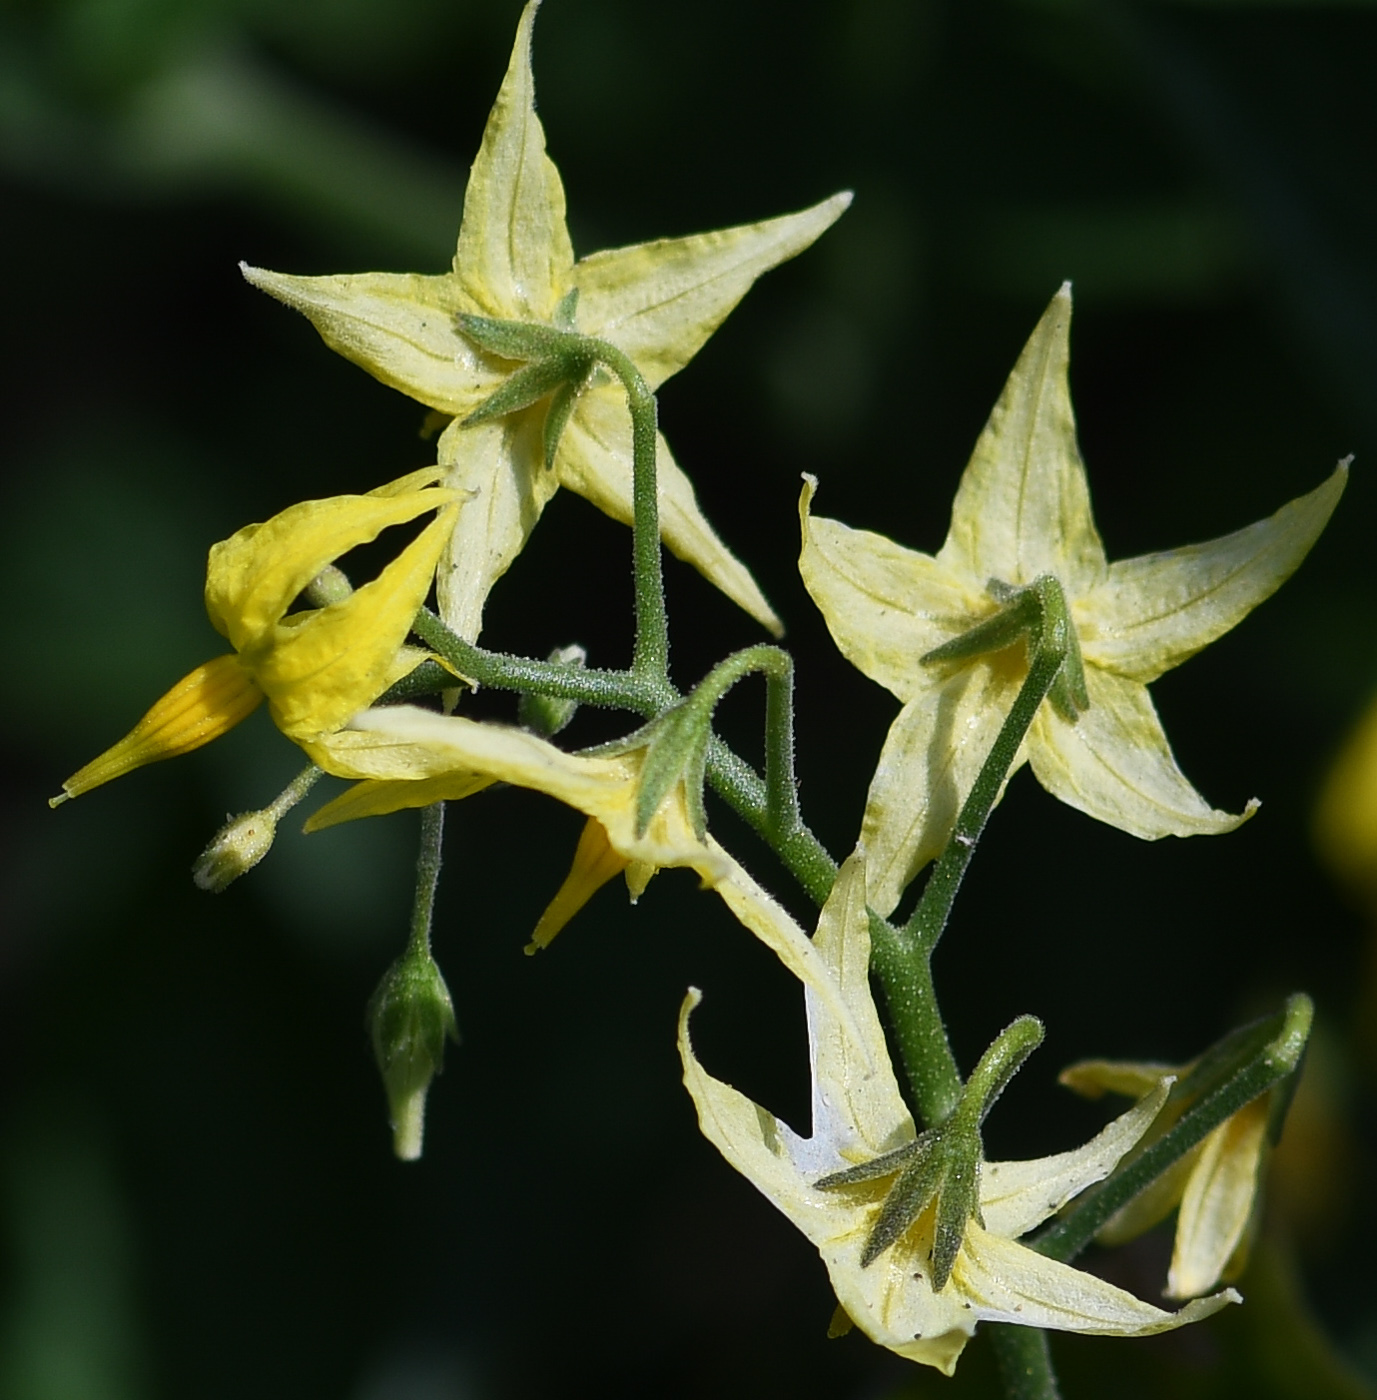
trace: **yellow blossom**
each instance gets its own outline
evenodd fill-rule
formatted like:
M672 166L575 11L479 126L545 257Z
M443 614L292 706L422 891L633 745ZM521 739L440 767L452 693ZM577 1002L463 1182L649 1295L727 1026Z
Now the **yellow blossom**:
M198 667L161 698L127 736L68 779L54 806L146 764L194 750L231 729L266 698L278 727L315 757L328 758L319 741L416 666L426 653L401 645L429 588L436 561L452 526L458 492L435 485L443 473L429 467L362 496L342 496L295 504L263 524L249 525L210 550L205 596L210 621L235 650ZM438 508L441 514L373 581L326 607L287 611L318 574L348 550L372 540L383 530Z
M697 833L683 779L675 783L642 829L638 829L637 803L646 748L572 755L523 730L407 706L391 706L364 712L327 740L329 772L366 779L314 814L306 826L310 832L348 820L463 797L497 780L542 792L584 813L590 819L580 843L573 871L537 930L535 945L544 945L602 883L623 871L634 901L659 868L688 867L721 896L738 919L760 938L804 982L830 997L834 983L822 970L815 947L780 907L714 839Z
M805 991L813 1085L812 1134L807 1138L702 1068L689 1041L689 1017L700 996L691 990L681 1013L679 1042L685 1077L705 1137L818 1247L844 1314L871 1339L899 1354L950 1374L978 1321L1001 1322L1103 1335L1143 1335L1184 1325L1238 1299L1231 1290L1169 1314L1083 1271L1040 1255L1016 1240L1108 1173L1149 1127L1167 1092L1163 1085L1078 1150L1032 1161L979 1163L978 1210L970 1217L945 1285L932 1288L933 1212L925 1209L895 1242L866 1257L885 1198L883 1182L868 1182L841 1190L820 1188L820 1182L913 1143L917 1131L897 1086L869 983L869 924L863 863L855 856L844 866L822 915L814 943L849 1015L844 1022L810 987Z
M1224 1282L1238 1280L1246 1266L1256 1222L1263 1175L1270 1146L1269 1128L1276 1094L1285 1088L1258 1096L1221 1123L1148 1188L1110 1219L1097 1237L1104 1244L1116 1244L1136 1237L1180 1207L1165 1296L1180 1299L1195 1297ZM1163 1080L1189 1073L1190 1065L1179 1068L1140 1062L1085 1061L1067 1068L1060 1077L1062 1083L1089 1098L1110 1092L1140 1097L1154 1094ZM1184 1105L1168 1105L1153 1127L1153 1140L1170 1129Z
M1284 506L1270 518L1211 542L1109 564L1096 530L1076 435L1067 377L1071 298L1068 284L1054 297L1014 368L959 484L946 541L935 557L904 548L884 537L811 515L812 479L802 494L802 576L842 652L859 668L904 702L886 741L869 794L860 838L870 866L872 904L887 916L919 869L938 854L1026 674L1026 657L1012 648L976 659L924 664L922 657L995 615L1007 590L1052 574L1061 584L1077 634L1090 706L1073 721L1044 704L1013 767L1029 762L1043 787L1076 808L1142 838L1228 832L1252 814L1253 802L1238 816L1210 808L1179 770L1148 693L1148 684L1232 628L1292 573L1318 537L1344 488L1346 463L1316 490Z
M550 497L564 485L625 524L632 520L631 432L623 390L615 383L595 384L579 395L550 470L544 466L542 429L549 398L498 419L464 428L461 420L493 393L516 366L479 353L456 329L458 313L568 327L607 340L631 357L653 390L687 363L760 275L808 247L845 209L851 197L843 193L803 212L749 225L596 253L576 262L566 225L564 192L535 111L529 47L537 3L524 9L508 69L470 175L452 271L442 275L371 273L306 278L244 267L249 281L308 316L327 343L383 382L456 419L440 439L439 456L449 484L476 494L475 506L462 515L438 573L440 615L459 636L476 639L488 591L516 558ZM658 451L660 523L665 543L772 631L779 622L744 566L723 545L700 511L691 485L660 437Z

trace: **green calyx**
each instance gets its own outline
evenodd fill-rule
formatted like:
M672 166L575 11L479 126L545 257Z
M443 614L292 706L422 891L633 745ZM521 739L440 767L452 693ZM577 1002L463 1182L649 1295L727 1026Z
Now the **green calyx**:
M979 1201L980 1164L983 1156L980 1128L994 1102L1043 1037L1043 1025L1032 1016L1023 1016L1006 1028L986 1052L965 1085L955 1110L947 1122L921 1133L913 1142L864 1164L825 1176L815 1183L820 1190L842 1189L897 1175L862 1250L861 1265L863 1269L901 1239L919 1219L931 1211L931 1287L938 1293L948 1282L971 1218L982 1224Z
M989 593L1002 607L992 617L920 658L925 665L962 660L1003 650L1021 640L1026 643L1030 658L1043 651L1061 655L1061 664L1048 696L1060 717L1073 724L1090 704L1077 634L1061 584L1053 575L1043 575L1030 584L1019 588L993 579L988 584Z
M544 460L547 470L552 466L559 442L579 395L591 384L603 359L598 342L572 329L576 293L571 293L556 311L556 327L467 315L457 317L459 331L482 351L502 359L524 362L524 367L516 371L463 421L471 426L519 411L550 395L543 431Z

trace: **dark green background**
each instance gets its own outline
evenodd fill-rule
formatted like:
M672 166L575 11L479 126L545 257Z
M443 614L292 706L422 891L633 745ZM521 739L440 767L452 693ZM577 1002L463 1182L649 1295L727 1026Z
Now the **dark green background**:
M327 352L305 322L242 284L237 260L297 273L446 267L472 159L519 13L507 0L8 0L0 9L0 234L6 313L0 575L4 774L0 959L0 1396L20 1400L771 1396L865 1397L990 1394L989 1359L973 1347L952 1384L853 1338L824 1340L832 1299L815 1252L698 1138L673 1047L674 1014L687 983L707 991L696 1034L706 1065L806 1128L806 1080L798 988L686 873L664 874L633 911L614 885L538 960L519 951L570 857L580 819L541 798L504 790L453 809L436 941L466 1039L433 1092L424 1161L393 1162L361 1009L406 929L414 814L302 839L291 824L267 864L218 899L192 889L187 868L225 813L262 805L300 763L262 714L213 747L48 813L42 800L218 643L199 605L208 544L303 497L367 488L430 461L418 407ZM1061 1151L1100 1121L1054 1085L1057 1068L1088 1054L1186 1059L1237 1019L1306 987L1320 1005L1311 1147L1270 1230L1284 1249L1243 1282L1250 1308L1184 1334L1138 1343L1055 1339L1070 1395L1363 1395L1359 1381L1324 1372L1285 1288L1300 1287L1349 1361L1377 1376L1372 1044L1363 916L1327 882L1309 848L1308 814L1326 763L1377 680L1374 450L1377 446L1377 9L1370 5L890 0L549 0L535 31L539 107L566 184L576 252L779 214L849 186L856 205L814 250L764 281L661 400L662 421L708 512L786 618L797 658L804 812L836 853L849 848L893 701L838 658L795 573L799 472L820 477L820 511L930 551L940 544L957 475L1024 337L1063 277L1077 286L1072 378L1098 518L1111 558L1211 537L1265 515L1356 452L1354 483L1313 559L1259 615L1153 690L1184 770L1217 807L1263 798L1259 818L1228 839L1142 844L1057 805L1024 773L997 814L937 965L954 1041L966 1067L1017 1012L1044 1016L1049 1037L987 1125L994 1155ZM629 654L629 537L566 493L492 597L486 641L535 653L578 639L602 665ZM759 634L687 570L668 566L679 681ZM1100 1263L1149 1298L1162 1283L1169 1235ZM713 810L717 832L805 916L782 871L726 814ZM755 753L761 695L747 685L722 710L725 731ZM607 717L582 716L573 742L609 734Z

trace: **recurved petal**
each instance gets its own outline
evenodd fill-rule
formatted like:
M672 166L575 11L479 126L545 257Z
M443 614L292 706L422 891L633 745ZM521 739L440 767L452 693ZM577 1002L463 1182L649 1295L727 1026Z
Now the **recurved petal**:
M1023 1161L987 1162L981 1166L980 1203L986 1227L993 1234L1014 1238L1026 1233L1087 1187L1107 1176L1124 1156L1142 1138L1165 1103L1172 1081L1169 1077L1158 1081L1147 1095L1079 1149L1043 1158Z
M454 493L443 489L417 489L394 495L345 495L295 504L262 524L249 525L210 549L205 594L206 607L212 624L241 652L263 641L294 600L323 567L356 546L372 541L385 528L406 522L455 499Z
M305 315L330 347L384 383L435 409L463 416L497 387L498 379L456 330L455 314L477 310L452 274L440 275L373 273L299 277L240 264L242 274L251 284Z
M1052 300L1022 352L983 431L957 490L948 537L936 558L980 588L992 578L1020 586L1048 573L1058 576L1069 596L1079 596L1102 581L1107 564L1093 519L1084 468L1078 448L1068 380L1071 297L1068 282Z
M536 114L530 56L532 27L540 0L531 0L523 11L504 81L488 120L480 149L471 170L453 269L462 288L481 312L500 318L549 321L568 286L574 258L566 226L565 199L558 171L546 154L543 129Z
M890 728L867 795L860 840L867 862L869 899L876 912L887 918L918 871L940 854L951 834L957 816L1013 702L1021 678L1005 658L998 656L966 664L943 678L939 671L933 689L904 706ZM1026 751L1020 750L1009 775L1026 762Z
M953 1285L972 1302L979 1319L1091 1334L1131 1336L1157 1333L1198 1321L1241 1297L1231 1289L1191 1303L1174 1313L1161 1310L1094 1276L1041 1255L972 1221L953 1273Z
M837 646L853 665L905 702L933 690L939 675L921 664L921 656L976 624L996 607L982 585L978 591L931 556L903 548L883 536L811 515L811 501L817 486L816 479L805 475L799 508L802 533L800 571L807 590L822 613Z
M243 655L269 700L275 723L291 739L309 738L340 726L400 678L398 662L403 643L430 588L437 560L453 528L458 506L449 506L376 578L341 601L319 610L291 616L271 629L267 643ZM425 659L425 653L409 648L400 659L404 675Z
M1029 760L1040 783L1054 796L1093 817L1145 840L1174 835L1217 834L1233 830L1253 815L1258 803L1252 799L1241 814L1233 815L1209 807L1178 768L1145 685L1093 666L1086 666L1086 679L1091 705L1072 726L1045 705L1035 720L1027 744Z
M1292 575L1315 542L1337 504L1348 478L1346 461L1317 489L1286 504L1269 518L1214 541L1113 563L1102 583L1073 604L1084 660L1145 684L1184 661L1236 625Z
M456 420L439 439L438 454L448 485L469 494L437 569L436 590L440 614L448 627L465 640L475 641L481 629L484 605L491 588L518 556L546 505L559 487L558 476L544 467L539 415L526 413L466 427Z
M793 1160L801 1141L790 1127L732 1087L708 1074L694 1055L689 1028L691 1012L702 1002L701 992L691 987L681 1006L678 1040L686 1087L695 1104L702 1133L726 1159L796 1225L814 1244L848 1228L855 1211L839 1194L816 1191Z
M688 237L665 239L594 254L576 264L572 282L580 289L579 322L585 333L607 339L631 357L653 390L688 363L760 275L809 247L850 205L852 194L844 191L808 209L782 217Z
M630 526L633 519L631 423L622 390L608 386L588 392L580 398L562 438L554 469L560 483L581 495L611 517ZM777 637L784 627L743 564L728 550L701 512L691 483L675 462L662 435L657 437L657 465L660 532L669 550L694 568Z
M1256 1203L1271 1100L1269 1095L1260 1096L1240 1110L1206 1136L1182 1197L1166 1295L1175 1298L1191 1298L1217 1285L1244 1237Z
M820 1176L853 1160L873 1159L914 1138L914 1123L899 1090L869 982L870 940L865 863L854 855L843 865L823 910L812 945L834 976L850 1018L845 1022L810 989L806 994L813 1089L812 1144L820 1154L813 1168Z

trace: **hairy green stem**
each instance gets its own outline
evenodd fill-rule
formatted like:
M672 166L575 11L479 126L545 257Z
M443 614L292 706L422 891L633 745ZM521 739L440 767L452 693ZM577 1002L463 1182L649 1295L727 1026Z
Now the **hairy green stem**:
M416 888L407 954L411 958L428 959L430 955L431 935L435 898L442 862L444 819L444 802L438 802L421 809Z
M632 421L633 455L633 546L636 625L632 670L638 679L667 681L669 642L663 587L657 487L657 402L631 358L609 343L595 339L589 344L599 360L618 377L626 392Z
M970 635L979 638L992 633L1000 648L1024 634L1032 654L1028 674L958 815L951 837L934 867L914 913L901 931L872 919L872 971L884 991L894 1037L920 1117L928 1128L945 1123L960 1101L962 1082L933 989L930 960L949 918L953 902L991 812L1034 717L1060 675L1069 650L1065 602L1056 579L1044 578L1020 593L1005 615L1021 623L1019 630L983 624ZM930 662L963 655L968 639L960 639L924 659Z
M1039 1329L1008 1324L991 1324L988 1330L1007 1400L1060 1400L1060 1392L1051 1363L1047 1334Z

